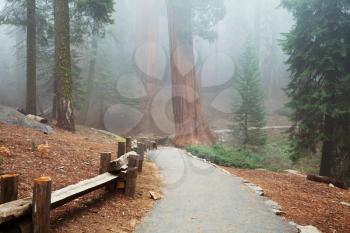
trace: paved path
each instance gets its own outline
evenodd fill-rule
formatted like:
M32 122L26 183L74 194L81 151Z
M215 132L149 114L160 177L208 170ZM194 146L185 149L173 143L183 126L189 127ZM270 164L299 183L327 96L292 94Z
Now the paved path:
M289 224L273 214L269 208L264 202L264 198L258 196L247 188L240 180L216 168L211 165L185 155L183 151L172 148L164 148L150 153L150 157L160 168L165 179L165 196L162 200L158 201L155 207L137 228L136 233L228 233L284 233L297 232Z

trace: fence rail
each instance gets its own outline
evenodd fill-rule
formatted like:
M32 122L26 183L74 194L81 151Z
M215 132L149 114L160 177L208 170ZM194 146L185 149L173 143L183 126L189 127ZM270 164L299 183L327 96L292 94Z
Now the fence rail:
M129 136L125 142L118 142L117 156L117 160L112 160L112 153L100 153L100 167L99 171L100 175L80 182L52 192L51 187L52 182L50 177L42 177L34 180L33 191L32 197L17 200L18 192L18 184L19 176L16 174L8 174L0 177L0 233L11 232L28 233L32 232L37 233L47 233L49 229L50 210L57 208L73 200L98 189L105 187L110 192L114 192L119 189L126 195L130 197L134 197L136 189L136 182L138 174L142 169L145 152L150 149L157 147L154 142L137 143L134 139L134 142ZM3 231L4 227L7 230Z

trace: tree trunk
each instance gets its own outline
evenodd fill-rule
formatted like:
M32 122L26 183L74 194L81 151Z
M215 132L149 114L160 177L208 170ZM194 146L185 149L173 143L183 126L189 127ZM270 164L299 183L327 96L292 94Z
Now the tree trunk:
M27 86L26 99L26 113L36 115L36 14L36 0L27 0L27 75L27 81L26 88Z
M90 108L93 91L95 77L96 71L96 64L98 45L97 36L94 36L92 39L92 46L91 44L92 53L89 64L88 82L87 93L87 97L86 108L84 114L84 121L82 121L86 124L87 122L89 110Z
M55 31L55 77L57 88L56 92L57 118L57 126L63 129L74 132L75 128L73 106L72 84L71 65L70 45L69 10L68 0L54 0L54 19L55 23L54 27Z
M335 121L331 116L327 115L325 116L324 131L324 132L327 137L323 142L322 151L322 156L320 170L320 175L323 176L332 177L332 168L334 164L334 160L336 157L336 150L335 143L333 139L335 130Z
M215 138L209 128L207 121L202 112L201 102L196 80L196 75L194 58L193 43L191 9L192 7L190 3L183 7L172 1L167 1L169 30L171 71L172 81L172 98L175 127L175 138L174 143L178 146L183 146L191 144L212 144Z

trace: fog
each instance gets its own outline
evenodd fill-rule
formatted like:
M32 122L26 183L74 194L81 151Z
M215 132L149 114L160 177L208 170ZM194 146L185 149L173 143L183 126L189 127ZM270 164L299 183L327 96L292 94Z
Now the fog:
M106 26L104 38L98 38L98 44L95 77L102 81L95 84L91 94L91 102L86 110L80 109L76 111L77 122L122 133L137 132L164 134L171 134L174 130L171 103L171 81L167 11L164 0L120 0L115 3L114 23ZM278 0L225 0L226 15L214 28L217 34L217 39L211 42L198 37L194 38L195 65L200 93L205 111L211 126L216 129L226 129L235 100L239 105L239 98L231 98L235 95L231 81L243 46L247 38L253 38L258 52L262 85L268 114L273 114L287 102L282 90L285 86L288 76L287 68L284 64L285 57L279 45L281 33L289 31L293 23L291 17L284 9L280 8ZM0 104L21 108L25 108L25 29L20 27L1 25L0 33ZM52 69L42 67L42 62L38 61L38 80L47 80L38 82L38 112L47 114L51 112L52 98ZM80 44L74 44L71 49L76 51L81 83L87 82L89 76L89 65L91 61L91 39L87 39ZM0 7L2 8L5 2L1 0ZM41 69L48 71L42 75ZM86 85L82 83L82 89L86 89ZM82 113L86 111L86 116Z

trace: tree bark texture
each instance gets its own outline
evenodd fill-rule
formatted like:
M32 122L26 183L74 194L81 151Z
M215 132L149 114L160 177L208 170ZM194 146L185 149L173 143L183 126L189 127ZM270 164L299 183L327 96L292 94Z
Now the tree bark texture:
M36 58L36 0L27 0L27 61L27 69L26 73L27 77L26 90L26 113L36 115Z
M178 146L183 146L191 144L212 144L215 139L203 114L202 109L199 90L197 85L196 78L195 62L193 46L191 4L189 4L184 7L180 6L172 1L168 1L167 0L170 48L171 75L172 79L172 98L175 127L175 136L174 143Z
M61 128L70 131L75 132L75 127L73 105L72 82L71 65L70 42L70 31L69 24L70 24L68 0L54 0L54 19L55 23L54 27L55 31L55 78L57 86L56 100L57 114L57 125Z

